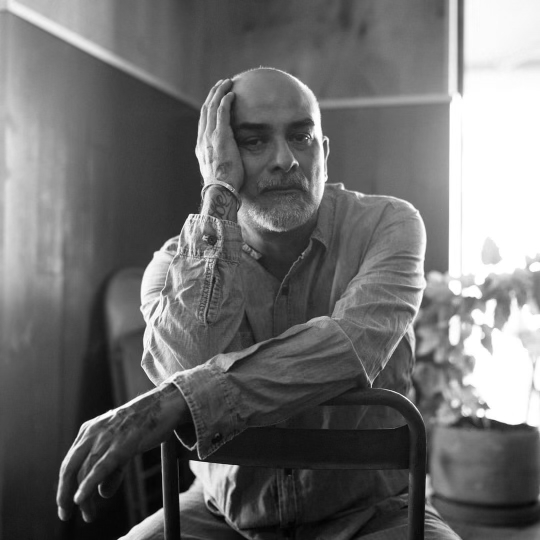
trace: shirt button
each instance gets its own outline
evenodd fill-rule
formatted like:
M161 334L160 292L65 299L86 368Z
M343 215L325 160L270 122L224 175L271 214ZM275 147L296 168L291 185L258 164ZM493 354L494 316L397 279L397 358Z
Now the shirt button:
M217 237L213 235L204 235L203 238L204 241L208 244L212 246L214 246L217 242Z
M218 432L218 433L215 434L211 440L211 443L214 444L218 444L223 438L222 434Z

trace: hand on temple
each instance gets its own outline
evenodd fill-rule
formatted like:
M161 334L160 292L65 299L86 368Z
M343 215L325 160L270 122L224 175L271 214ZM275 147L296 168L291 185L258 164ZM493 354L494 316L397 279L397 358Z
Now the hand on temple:
M231 125L231 109L235 94L230 91L232 87L232 81L229 79L219 82L212 88L202 108L199 122L196 152L201 172L205 185L214 180L218 180L229 184L238 192L242 187L244 176L243 166L238 147L236 143Z

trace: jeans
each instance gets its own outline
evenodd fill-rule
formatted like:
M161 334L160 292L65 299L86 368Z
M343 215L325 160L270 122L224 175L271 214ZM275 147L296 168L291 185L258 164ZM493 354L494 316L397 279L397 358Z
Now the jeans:
M354 530L350 530L351 520L338 521L333 525L328 523L299 526L293 533L276 528L263 528L240 531L234 530L216 510L205 503L201 485L196 481L188 491L180 495L181 521L182 540L193 540L279 540L289 538L293 540L345 540L407 540L408 507L406 495L390 498L369 509L358 522L364 522L360 527L356 526ZM118 540L163 540L163 511L160 510L136 526L125 536ZM459 536L445 523L435 509L427 502L425 514L425 540L460 540Z

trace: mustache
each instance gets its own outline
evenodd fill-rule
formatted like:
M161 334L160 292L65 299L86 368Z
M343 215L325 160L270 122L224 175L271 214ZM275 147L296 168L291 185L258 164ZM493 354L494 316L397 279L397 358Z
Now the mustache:
M308 191L309 187L309 182L303 173L299 171L288 173L283 173L278 176L266 177L261 178L258 184L258 189L260 193L275 189L298 189L304 191Z

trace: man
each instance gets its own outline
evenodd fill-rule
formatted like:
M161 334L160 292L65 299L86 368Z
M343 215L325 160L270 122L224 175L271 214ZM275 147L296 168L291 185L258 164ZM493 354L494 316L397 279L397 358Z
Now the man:
M73 508L72 496L88 521L93 518L92 496L97 488L104 497L115 491L119 480L118 469L134 454L159 444L174 428L185 446L195 447L203 459L247 427L275 424L321 428L391 426L401 423L387 408L351 410L314 406L355 387L380 386L408 393L415 341L411 327L422 296L425 231L416 209L398 199L347 192L341 185L326 185L329 142L322 132L319 108L314 94L295 77L274 69L260 67L215 84L202 108L196 150L204 183L201 214L189 216L179 236L169 241L155 256L142 281L142 310L147 323L143 367L158 388L121 407L85 424L63 463L58 492L59 516L67 520ZM402 471L274 471L194 462L195 483L181 498L183 537L202 539L302 539L405 538L407 515L407 473ZM162 514L158 513L131 530L126 539L162 538ZM429 506L426 512L426 538L457 539Z

